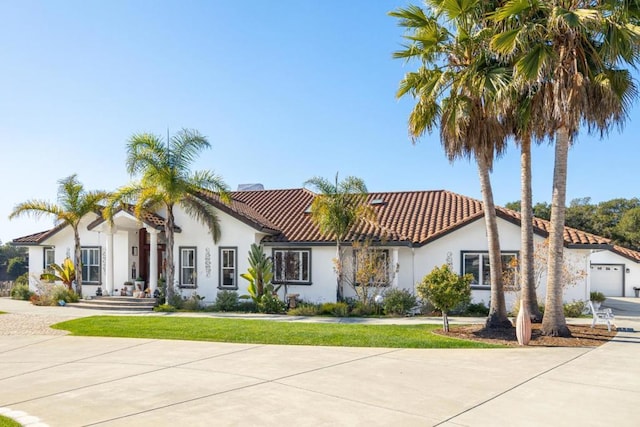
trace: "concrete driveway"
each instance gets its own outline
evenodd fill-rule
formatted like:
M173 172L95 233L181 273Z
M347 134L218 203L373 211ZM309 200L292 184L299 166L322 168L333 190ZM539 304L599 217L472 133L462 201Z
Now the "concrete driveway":
M491 350L429 350L251 345L160 340L31 335L0 336L0 406L28 413L50 426L113 426L346 425L538 426L542 425L635 426L640 423L640 338L636 332L620 332L613 341L598 348L522 348ZM616 324L620 327L640 329L640 302L632 299L608 299L607 304L619 311ZM0 299L0 310L9 311L7 300ZM34 312L31 307L24 306L25 311ZM71 318L76 314L63 312Z

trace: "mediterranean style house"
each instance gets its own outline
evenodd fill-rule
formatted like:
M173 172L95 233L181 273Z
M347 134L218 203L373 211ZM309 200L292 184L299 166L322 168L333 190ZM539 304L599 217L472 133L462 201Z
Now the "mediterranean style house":
M248 254L252 243L261 244L274 263L274 283L286 283L278 292L299 294L299 298L309 302L327 302L336 300L336 282L333 261L336 255L335 242L321 235L310 219L310 206L316 194L306 189L237 191L231 193L231 202L225 205L213 193L201 196L219 212L222 234L216 244L205 227L190 217L178 207L175 213L175 234L174 257L176 265L175 286L186 298L195 292L205 298L205 302L213 302L220 290L235 290L244 295L248 284L240 275L248 269ZM347 252L351 251L350 243L363 236L374 242L385 255L393 269L388 286L414 290L416 284L435 267L447 263L459 274L471 273L474 277L472 285L473 301L488 304L490 292L487 242L481 201L444 190L370 193L367 200L377 217L377 221L367 222L346 239ZM163 212L148 213L140 220L127 209L117 212L112 225L95 213L84 218L80 226L83 266L83 295L95 295L98 286L106 295L119 295L124 283L141 277L152 293L163 276L163 256L166 250ZM587 300L590 291L598 290L609 296L632 296L634 286L640 286L640 253L614 245L608 239L567 227L564 233L566 261L569 269L578 272L572 285L565 289L565 300ZM71 228L60 225L46 231L14 239L13 244L29 247L29 273L36 278L50 264L73 256L73 234ZM518 213L504 208L497 208L501 248L505 265L514 265L509 261L518 258L520 247L520 217ZM535 243L540 247L548 236L549 222L534 218ZM544 271L540 271L538 293L540 300L545 296ZM346 287L346 296L354 295L353 290Z

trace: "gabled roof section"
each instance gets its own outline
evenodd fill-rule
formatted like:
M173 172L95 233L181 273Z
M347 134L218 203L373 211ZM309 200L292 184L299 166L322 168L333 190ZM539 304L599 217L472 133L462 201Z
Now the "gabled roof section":
M612 241L610 239L579 230L569 227L565 227L564 232L564 238L565 246L592 245L608 246L612 245ZM521 213L501 207L497 207L496 212L498 216L519 226L521 223ZM534 217L533 222L534 232L539 235L545 237L549 236L551 225L549 221Z
M141 220L137 218L134 213L134 205L127 205L117 210L114 215L122 211L127 213L137 220L141 221L145 225L149 226L157 230L164 230L165 223L166 221L164 217L153 212L149 212L147 211L143 212ZM99 225L105 222L105 219L101 216L100 216L93 221L87 226L87 230L91 230ZM181 227L174 225L174 231L181 232Z
M12 240L12 244L18 246L23 246L38 245L61 230L66 227L67 223L61 223L53 228L48 230L17 238Z
M617 254L637 263L640 263L640 252L626 248L616 245L615 244L611 250L611 251Z
M280 232L277 226L262 213L258 210L243 201L241 197L236 196L246 193L260 193L264 191L253 191L231 192L231 200L227 203L223 202L217 194L207 191L201 191L199 197L203 200L214 206L218 209L247 224L259 230L268 234L277 234Z

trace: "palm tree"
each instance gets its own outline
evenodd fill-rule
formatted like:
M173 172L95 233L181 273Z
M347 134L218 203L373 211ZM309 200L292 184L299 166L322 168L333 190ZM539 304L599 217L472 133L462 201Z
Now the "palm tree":
M152 212L162 207L166 210L166 220L164 226L167 249L165 253L166 279L166 293L167 303L173 298L175 270L174 259L174 230L175 226L174 207L179 204L191 217L206 225L215 243L219 240L221 232L218 214L210 204L204 201L202 197L207 190L217 195L224 201L229 201L228 188L221 178L210 171L190 172L190 165L202 150L211 146L208 140L195 130L183 129L164 142L161 137L149 133L133 134L127 145L127 157L126 164L128 173L133 177L139 175L141 179L118 189L109 200L104 211L104 218L111 221L117 210L125 204L134 205L134 214L140 219L145 212Z
M406 74L397 93L398 98L410 93L417 100L409 118L409 133L414 142L426 132L431 132L436 126L440 126L440 139L446 154L451 161L461 158L474 159L477 164L483 201L489 251L491 290L491 305L486 327L513 327L507 316L503 287L502 265L496 216L490 177L494 159L502 153L506 147L507 134L498 117L496 101L501 90L508 88L511 71L493 57L488 49L491 33L486 16L494 7L493 2L466 2L461 6L456 2L427 0L428 13L417 6L409 6L390 13L410 32L406 37L410 42L404 49L394 54L394 58L417 59L421 65L417 71Z
M549 1L534 0L526 2L509 1L500 7L492 18L504 28L492 40L491 48L503 55L514 55L514 76L526 84L539 86L543 99L545 121L555 135L555 158L548 266L546 307L542 325L543 333L554 336L570 336L563 311L562 274L568 148L578 133L582 122L586 122L589 131L598 130L604 136L614 124L621 125L626 117L630 101L636 97L637 92L629 73L623 65L635 65L640 49L640 30L636 25L640 16L640 4L635 1L579 1L557 0Z
M360 221L373 218L373 212L364 203L367 196L367 189L363 179L351 176L339 181L337 172L333 183L323 177L314 177L306 181L304 185L313 187L319 194L315 196L311 206L311 219L318 227L321 234L336 240L336 263L335 268L337 279L337 300L341 301L344 297L343 281L344 265L344 254L341 246L348 234Z
M542 322L542 314L538 305L534 274L534 263L532 177L531 146L532 141L541 142L548 134L546 123L538 118L543 117L541 109L544 108L541 93L532 87L522 87L512 80L512 87L502 95L501 109L500 113L503 117L503 123L513 136L520 149L521 179L521 199L520 203L521 221L520 285L522 302L528 310L532 321L538 323Z
M100 203L108 197L109 193L102 191L86 191L77 178L77 173L58 181L58 204L46 201L33 199L16 205L8 218L11 219L25 215L39 218L44 215L50 215L54 217L56 222L65 224L71 227L74 235L75 253L75 277L78 295L82 296L82 268L81 245L79 233L79 226L81 219L91 212L98 214L101 208Z

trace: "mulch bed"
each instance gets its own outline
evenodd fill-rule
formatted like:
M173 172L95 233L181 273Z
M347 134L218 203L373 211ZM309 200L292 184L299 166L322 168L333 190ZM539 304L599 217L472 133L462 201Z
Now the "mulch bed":
M589 325L568 325L572 335L570 338L545 336L541 332L541 324L532 324L532 336L529 346L559 347L597 347L607 342L617 334L615 328L608 332L606 326L600 325L592 329ZM470 340L510 346L518 346L515 328L509 329L499 329L487 330L483 329L483 325L451 325L450 332L446 333L439 329L433 332L447 336Z

